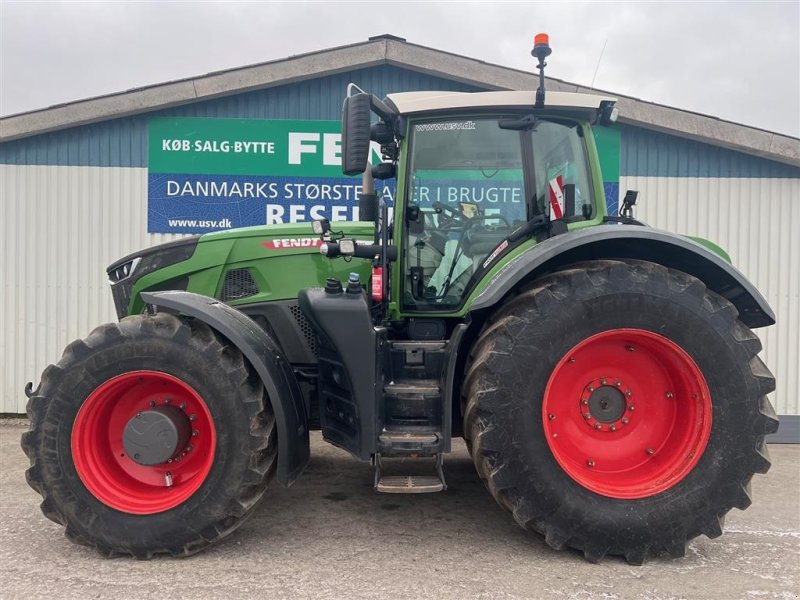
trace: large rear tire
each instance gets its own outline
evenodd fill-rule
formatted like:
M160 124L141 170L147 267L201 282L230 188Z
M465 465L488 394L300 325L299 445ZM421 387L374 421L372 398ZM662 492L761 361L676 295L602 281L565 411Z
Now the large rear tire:
M103 556L128 555L148 559L155 554L192 555L234 531L252 511L275 471L277 446L273 414L262 385L243 355L199 320L183 320L168 314L151 316L134 316L96 328L86 339L70 343L58 364L45 369L40 385L27 404L31 429L22 436L22 446L31 461L26 480L43 498L41 509L49 519L66 526L66 535L71 541L95 547Z
M477 470L498 503L511 512L521 527L543 534L551 548L579 548L592 563L611 553L639 565L651 555L684 556L687 541L702 533L712 538L721 534L724 516L733 507L744 509L751 504L749 486L753 473L765 473L770 465L763 437L777 429L777 420L765 395L774 389L774 378L757 355L762 347L757 337L738 320L736 308L691 276L644 261L592 261L544 277L503 306L490 320L473 349L464 387L466 402L465 428Z

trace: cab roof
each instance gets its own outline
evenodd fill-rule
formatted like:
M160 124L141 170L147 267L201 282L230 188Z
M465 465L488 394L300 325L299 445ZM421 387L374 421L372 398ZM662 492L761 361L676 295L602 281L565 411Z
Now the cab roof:
M387 98L388 104L400 114L407 115L424 112L432 112L456 109L476 109L481 110L493 108L512 109L534 109L536 91L453 92L421 91L389 94ZM545 91L545 108L563 109L573 111L596 111L603 102L616 102L616 98L610 96L554 91Z

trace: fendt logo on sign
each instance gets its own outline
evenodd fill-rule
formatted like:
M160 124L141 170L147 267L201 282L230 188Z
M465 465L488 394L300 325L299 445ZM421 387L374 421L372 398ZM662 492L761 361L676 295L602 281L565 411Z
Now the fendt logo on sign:
M341 171L341 137L339 121L312 121L181 118L156 118L149 122L148 200L148 233L202 233L226 228L308 221L325 217L332 221L358 221L358 197L361 191L361 177L344 177ZM380 189L387 204L392 205L395 187L391 179ZM379 148L374 148L372 162L380 161Z

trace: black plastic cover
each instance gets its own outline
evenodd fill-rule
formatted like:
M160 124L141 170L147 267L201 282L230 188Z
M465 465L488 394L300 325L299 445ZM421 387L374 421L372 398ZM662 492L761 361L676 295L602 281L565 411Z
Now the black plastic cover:
M493 307L521 282L530 280L538 274L551 271L571 263L588 260L629 258L649 261L684 272L701 280L710 289L730 301L738 309L740 320L751 329L775 324L775 315L765 299L741 272L709 249L685 237L648 227L621 225L602 225L553 237L542 242L515 258L496 274L472 305L471 310L477 311Z
M376 450L378 425L377 414L376 381L380 381L379 371L380 365L376 358L378 351L378 337L371 318L369 305L364 294L330 293L321 287L301 290L298 298L300 307L319 335L319 380L318 387L321 430L326 440L349 451L358 458L367 461Z

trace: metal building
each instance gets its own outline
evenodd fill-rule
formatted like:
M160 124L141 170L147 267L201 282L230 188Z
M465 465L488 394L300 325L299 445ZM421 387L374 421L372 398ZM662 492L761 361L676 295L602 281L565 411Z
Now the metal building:
M148 124L156 117L201 117L255 119L338 120L345 88L350 81L377 95L406 90L470 91L536 88L535 75L408 43L394 36L380 36L365 42L0 118L0 219L4 244L0 264L0 370L0 414L25 413L24 384L37 378L47 364L57 361L65 344L115 317L104 268L124 254L178 237L167 233L148 233ZM764 343L763 358L777 376L777 390L771 397L783 424L775 439L800 442L800 239L792 233L792 224L800 221L800 139L611 93L620 99L619 147L618 184L609 186L609 209L615 212L618 194L634 188L640 192L638 217L656 227L713 240L728 251L734 263L761 290L777 314L777 326L757 331ZM574 84L549 78L548 90L590 91Z

